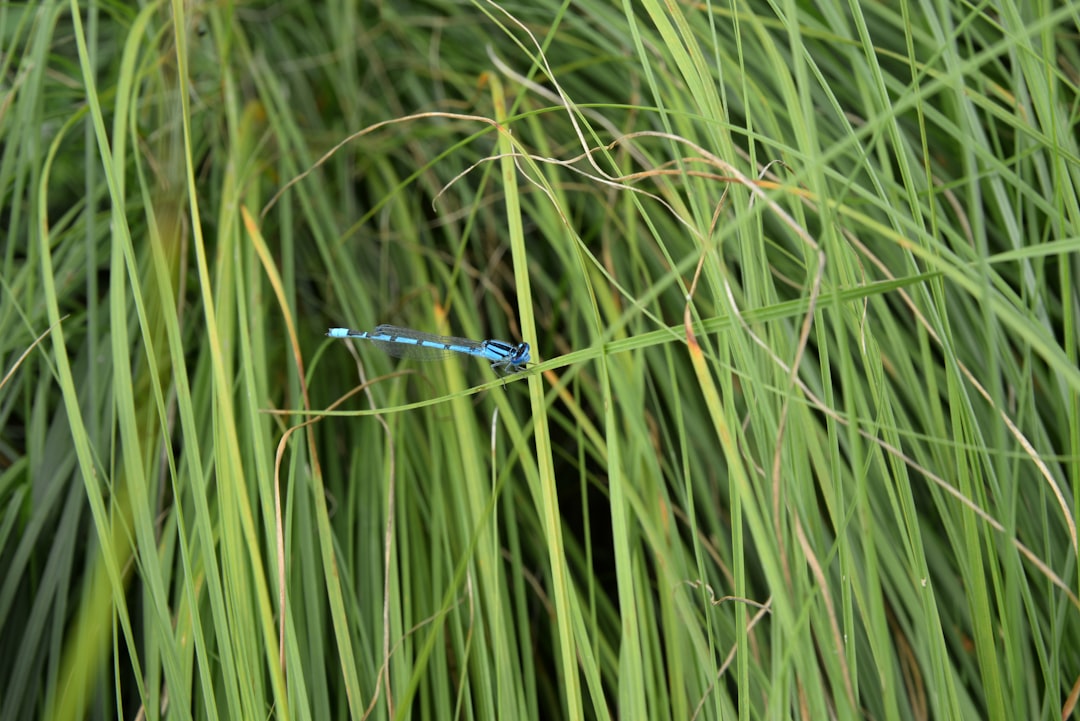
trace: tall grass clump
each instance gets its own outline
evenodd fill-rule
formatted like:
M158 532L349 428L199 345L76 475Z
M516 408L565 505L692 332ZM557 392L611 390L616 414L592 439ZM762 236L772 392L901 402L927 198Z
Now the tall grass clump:
M851 719L1068 719L1080 696L1077 509L1080 505L1080 294L1073 290L1080 267L1080 2L1024 4L578 2L80 3L74 1L0 4L0 648L0 718ZM448 335L531 343L533 363L505 377L467 356L425 364L388 357L373 342L326 339L327 327L373 328L382 322Z

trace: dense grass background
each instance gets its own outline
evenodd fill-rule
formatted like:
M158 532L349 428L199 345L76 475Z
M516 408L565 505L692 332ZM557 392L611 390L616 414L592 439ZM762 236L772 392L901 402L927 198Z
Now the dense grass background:
M174 3L0 3L0 648L0 718L1056 719L1073 716L1080 683L1076 513L1080 503L1080 372L1078 366L1080 3L607 3L371 2ZM381 321L455 335L531 342L536 364L506 379L470 358L425 365L385 357L368 344L326 340L327 326L372 327Z

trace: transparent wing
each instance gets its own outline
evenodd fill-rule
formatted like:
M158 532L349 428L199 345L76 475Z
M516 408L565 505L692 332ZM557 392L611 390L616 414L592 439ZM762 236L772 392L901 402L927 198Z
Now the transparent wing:
M384 352L394 357L425 361L441 359L451 355L461 354L485 357L483 343L464 338L427 333L412 329L384 324L377 327L368 334L367 338Z

